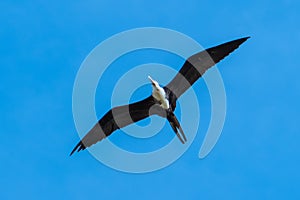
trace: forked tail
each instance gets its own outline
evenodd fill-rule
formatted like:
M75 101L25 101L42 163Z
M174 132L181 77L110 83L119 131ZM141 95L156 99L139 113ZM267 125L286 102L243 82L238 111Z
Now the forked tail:
M167 114L167 119L169 122L172 128L183 145L187 140L186 137L184 133L178 120L175 115L172 111L168 111Z

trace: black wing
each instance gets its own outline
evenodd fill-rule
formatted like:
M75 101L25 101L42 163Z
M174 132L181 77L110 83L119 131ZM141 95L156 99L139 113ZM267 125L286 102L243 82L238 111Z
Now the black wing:
M163 115L161 112L163 111L160 106L157 105L156 102L152 96L149 96L148 98L132 104L120 106L113 108L104 115L96 124L83 138L75 147L72 151L70 155L71 155L77 150L78 152L100 141L109 135L116 130L143 119L148 117L151 115L156 114Z
M175 95L178 98L196 81L211 67L213 66L232 52L239 47L242 43L246 41L249 37L239 39L235 40L210 48L198 53L193 55L187 59L181 69L173 79L166 87L170 89Z

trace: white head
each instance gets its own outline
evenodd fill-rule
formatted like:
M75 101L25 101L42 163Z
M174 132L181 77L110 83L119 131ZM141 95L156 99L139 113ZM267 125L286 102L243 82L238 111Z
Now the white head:
M151 82L153 90L154 91L159 91L161 88L158 83L158 82L154 80L149 76L148 77L148 78Z
M169 103L167 99L166 98L166 94L163 88L159 86L158 82L154 80L149 76L148 77L151 82L153 90L152 92L152 96L160 102L161 102L161 106L165 109L169 109Z

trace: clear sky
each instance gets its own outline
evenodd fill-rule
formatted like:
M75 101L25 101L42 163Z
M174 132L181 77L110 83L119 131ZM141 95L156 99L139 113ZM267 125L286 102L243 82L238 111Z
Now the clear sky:
M298 58L300 37L299 15L300 3L295 0L211 1L192 1L188 0L177 3L173 1L128 1L104 3L100 1L10 1L2 0L0 4L0 54L1 58L0 89L0 108L1 112L0 141L1 146L0 157L0 199L132 199L294 199L299 199L300 165L299 101L300 97L299 69L300 63ZM129 174L114 170L102 164L85 151L69 158L69 154L79 138L74 125L72 110L72 90L77 71L84 59L93 48L102 41L115 34L125 30L147 26L155 26L173 29L188 35L205 47L209 47L226 41L244 36L253 37L233 54L218 65L224 81L227 97L227 113L225 125L219 141L209 156L202 160L198 160L198 154L210 116L209 96L204 81L198 81L193 88L199 92L198 97L202 97L200 129L195 140L187 152L178 160L168 167L152 173L140 174ZM180 67L182 61L178 59L173 61L156 52L149 51L145 57L139 55L140 63L153 61ZM110 108L110 96L103 95L99 85L96 98L96 109L99 117ZM122 64L122 70L130 70L135 62L134 57L129 55L126 61L129 65ZM106 77L115 72L108 69ZM144 87L143 92L151 91L148 87ZM117 138L117 132L111 138Z

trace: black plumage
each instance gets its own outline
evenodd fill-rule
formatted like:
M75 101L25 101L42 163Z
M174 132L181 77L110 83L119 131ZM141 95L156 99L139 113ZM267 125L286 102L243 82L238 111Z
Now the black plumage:
M157 101L152 95L138 102L127 105L115 107L108 111L82 139L75 147L70 154L71 155L77 150L78 152L100 141L111 134L116 130L146 118L152 115L158 115L168 120L173 130L182 143L186 142L186 137L182 129L178 120L174 114L177 99L202 76L206 71L239 47L243 43L250 37L240 38L202 51L193 55L187 59L180 70L170 83L163 87L166 94L166 98L169 102L169 109L165 109L160 106L161 102Z

